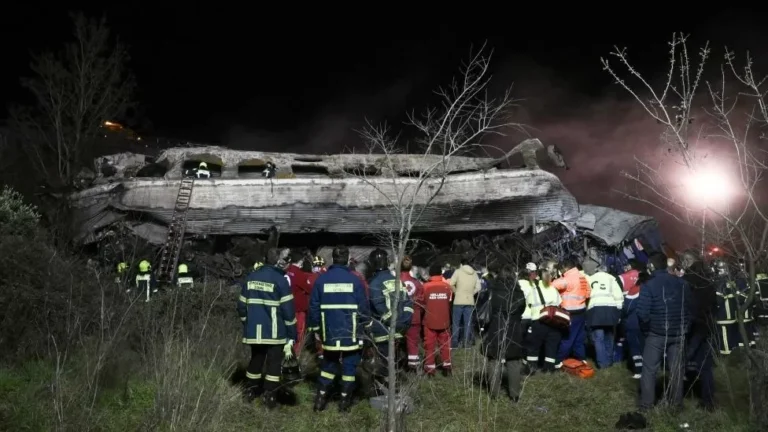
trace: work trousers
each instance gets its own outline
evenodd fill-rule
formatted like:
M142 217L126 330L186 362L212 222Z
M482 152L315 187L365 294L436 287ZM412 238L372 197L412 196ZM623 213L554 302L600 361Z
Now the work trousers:
M463 342L465 347L471 347L473 344L473 325L471 317L474 309L474 305L454 305L452 313L452 322L453 326L452 333L452 339L451 348L459 348L460 342Z
M595 348L597 366L602 369L610 367L613 363L614 339L614 327L602 326L591 328L590 333L591 339Z
M519 398L522 383L521 370L522 364L520 360L489 360L486 369L488 376L489 393L493 397L497 397L500 393L503 375L506 374L508 385L508 396L511 398Z
M717 332L717 344L721 355L728 355L739 346L743 346L742 339L738 327L738 323L721 324L716 324Z
M434 330L424 326L425 340L425 372L428 374L434 374L436 369L435 351L439 349L443 369L451 369L451 358L450 351L451 335L450 328L439 330Z
M406 337L408 361L408 366L416 369L419 365L420 361L419 353L421 341L421 324L411 324L406 333Z
M532 367L536 367L539 363L542 347L544 352L543 363L543 369L546 371L553 371L555 367L558 350L562 337L562 332L558 329L547 325L535 319L531 324L529 333L525 343L527 353L526 362Z
M251 344L251 359L246 371L246 377L248 381L248 388L254 388L261 387L263 382L263 391L270 392L277 388L280 382L282 370L283 351L284 345Z
M685 369L684 337L659 335L651 333L646 337L643 355L643 364L642 375L640 379L640 395L639 408L644 411L654 407L657 374L664 361L668 369L667 378L671 396L670 405L677 407L682 407L683 401L683 380ZM664 388L668 388L666 382Z
M713 370L715 353L713 347L713 342L711 336L704 332L693 332L689 338L687 352L686 376L689 378L692 385L698 382L700 385L700 396L701 404L705 407L710 408L714 407L714 395L715 387Z
M340 366L341 370L342 395L351 394L354 389L357 368L361 361L361 349L350 351L334 351L326 350L321 365L321 371L319 379L319 387L320 391L327 391L330 387L338 374Z
M584 310L575 312L571 311L571 319L570 326L565 337L560 343L557 358L558 364L570 356L578 360L586 360L586 330L585 326L586 320L586 315Z
M293 347L294 354L298 357L303 347L304 340L305 336L306 326L306 312L298 312L297 310L296 314L296 320L297 340Z
M626 341L628 350L631 357L632 367L635 374L642 374L643 364L644 336L640 328L626 328Z

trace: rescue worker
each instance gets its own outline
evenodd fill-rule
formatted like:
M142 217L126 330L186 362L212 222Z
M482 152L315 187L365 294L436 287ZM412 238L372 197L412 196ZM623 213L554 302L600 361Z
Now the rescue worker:
M539 279L526 297L526 303L530 311L531 321L529 334L526 343L526 363L530 371L538 369L539 364L543 363L543 372L554 372L556 365L558 351L562 337L562 332L558 329L542 322L539 319L542 309L547 306L559 307L562 301L559 292L552 283L553 275L549 270L543 269L539 271ZM540 356L543 347L543 362Z
M413 312L410 326L407 331L406 336L406 343L408 359L407 364L409 371L417 373L420 362L420 357L419 357L421 341L423 301L423 285L412 274L413 267L411 257L405 256L402 261L401 268L400 279L407 291L409 298L413 304Z
M315 256L313 260L313 265L312 269L313 273L316 273L321 274L326 272L325 263L325 259L320 256Z
M718 339L718 345L720 354L725 355L731 354L733 350L741 344L741 337L739 332L737 320L738 306L736 298L736 285L731 279L730 272L727 264L723 260L718 260L714 262L714 267L716 274L714 280L718 302L716 319Z
M743 260L739 260L739 271L733 281L735 285L737 307L743 308L749 296L750 289L745 264ZM751 347L756 347L756 339L757 329L754 321L755 313L755 305L758 301L758 296L756 296L751 306L743 310L742 317L748 340L745 344L742 340L739 344L740 347L746 346ZM740 341L742 336L739 333Z
M442 276L442 269L437 263L429 268L430 279L423 286L424 294L424 316L423 321L424 325L425 371L426 375L430 377L435 375L436 371L435 351L439 348L442 364L442 374L450 377L452 369L450 350L451 331L450 326L450 311L453 294L451 287Z
M308 325L310 330L319 334L323 344L324 355L313 410L320 411L325 410L328 400L329 390L335 379L341 365L341 399L339 403L339 411L348 412L352 404L352 394L354 389L356 370L361 361L361 354L364 338L363 330L369 324L370 316L369 304L365 296L363 284L357 276L353 274L347 265L349 261L349 249L345 246L337 246L332 253L333 263L326 273L319 276L313 288L309 305Z
M586 348L585 344L586 338L586 304L590 296L590 287L588 281L580 272L576 266L575 259L565 259L562 265L563 276L551 282L559 292L562 300L561 307L570 313L570 326L566 338L561 341L558 353L558 368L562 365L562 361L572 354L573 358L586 362Z
M263 263L259 261L258 261L254 263L253 268L254 271L257 270L263 266Z
M705 265L696 252L688 251L682 255L681 265L684 270L684 280L691 286L692 298L692 323L687 339L686 360L686 378L692 385L695 380L701 382L699 407L711 412L715 408L714 397L715 382L713 373L715 353L713 348L715 344L714 331L717 327L715 321L718 300L716 290L713 284L707 276Z
M247 401L251 401L263 393L263 403L268 408L273 408L278 404L274 393L280 384L283 359L292 356L292 347L296 339L296 319L290 286L283 271L276 266L280 258L278 249L272 248L267 251L266 265L250 273L242 287L241 294L237 303L237 310L243 325L243 343L251 347L251 358L246 371L247 385Z
M271 179L275 176L276 172L276 165L272 162L267 162L265 169L262 172L262 176L266 178Z
M518 279L518 284L527 300L533 288L538 282L538 278L537 267L535 263L530 262L526 264L525 270ZM531 313L531 309L526 300L526 308L522 316L522 324L524 337L526 337L529 332L532 317Z
M296 356L298 356L304 344L304 336L306 328L306 318L313 281L312 275L307 273L302 270L303 262L303 253L296 248L290 252L289 258L290 262L285 271L287 276L289 277L292 293L294 297L294 305L296 314L297 326L297 341L293 348Z
M412 303L403 284L398 285L393 273L389 271L388 256L385 250L378 248L369 254L369 265L374 273L369 283L371 299L370 298L372 320L370 324L371 335L379 357L379 366L375 374L377 379L382 386L388 387L387 374L387 359L389 355L389 334L391 326L392 306L397 304L397 321L394 330L396 339L401 339L405 331L410 327L412 316L414 312Z
M157 284L151 272L151 266L150 262L146 260L141 260L138 265L138 272L135 278L136 287L139 293L144 292L146 293L145 302L149 302L150 298L150 290L153 294L158 292Z
M595 348L597 366L602 369L610 367L613 363L614 358L613 353L615 340L614 339L616 327L620 321L624 298L623 293L615 277L607 272L607 268L603 265L599 265L596 272L587 278L590 285L590 299L587 307L586 324L589 329L592 342Z
M640 291L640 278L643 265L639 261L632 259L624 268L625 272L619 276L619 282L622 287L624 297L622 309L622 315L620 329L621 333L616 345L617 355L613 358L618 362L623 361L624 348L623 344L626 343L626 348L631 358L633 374L633 379L640 379L643 365L643 359L642 354L644 346L644 339L636 313L637 301Z
M649 331L645 341L643 356L643 368L640 380L640 392L639 409L643 411L652 409L655 401L657 373L663 362L668 368L667 378L670 382L670 401L673 408L682 408L683 399L684 355L684 341L690 318L690 304L692 296L689 286L683 279L669 273L667 266L667 257L662 253L654 253L649 258L650 279L644 283L638 298L637 314L641 327L645 326Z
M756 309L755 313L757 321L764 324L768 321L768 274L764 273L760 273L756 275L757 291Z
M180 288L194 288L194 279L189 271L188 265L184 263L178 264L177 277L177 286Z
M116 269L116 276L115 281L116 285L120 288L124 287L126 285L128 270L128 263L122 261L117 264ZM129 293L131 292L130 286L126 287L126 292Z
M196 178L201 179L205 178L206 179L210 178L211 174L209 170L206 162L200 162L197 169L195 173Z

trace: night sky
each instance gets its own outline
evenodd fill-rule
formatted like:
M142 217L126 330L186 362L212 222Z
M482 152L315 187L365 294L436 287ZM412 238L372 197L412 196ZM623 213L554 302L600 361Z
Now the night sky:
M486 42L494 51L494 91L514 84L513 94L521 100L516 117L546 144L558 144L572 168L557 173L580 202L610 206L641 213L659 215L611 192L612 185L621 186L620 170L631 166L632 155L657 151L659 127L641 113L601 69L598 57L607 55L614 44L628 47L632 59L650 78L664 76L667 57L665 45L674 30L693 34L695 44L709 38L717 49L724 45L761 54L767 40L759 31L765 18L753 12L713 10L634 10L635 4L609 4L601 12L584 8L561 9L553 4L542 10L523 10L524 5L478 6L476 15L458 7L443 6L442 12L416 10L371 4L350 9L302 9L297 5L284 11L241 7L158 7L148 2L133 2L112 6L77 5L54 6L25 2L2 17L3 62L0 68L0 119L9 103L26 100L17 78L28 73L29 52L58 46L71 35L67 10L81 10L93 15L105 13L114 33L128 45L140 92L137 97L152 134L252 149L336 153L359 144L356 132L366 117L376 122L386 120L397 127L407 110L421 109L433 101L432 90L448 83L471 48ZM509 148L522 139L513 135L497 145ZM714 58L720 60L722 51L715 51Z

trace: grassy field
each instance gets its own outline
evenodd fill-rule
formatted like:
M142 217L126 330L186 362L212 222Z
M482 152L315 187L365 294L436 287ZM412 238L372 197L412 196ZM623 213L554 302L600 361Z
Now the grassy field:
M71 380L83 380L82 370L73 370L60 376L52 362L27 362L23 366L0 369L0 430L26 430L33 431L66 430L132 431L147 430L233 430L306 431L324 430L341 431L374 431L380 428L380 415L364 401L357 402L350 414L340 415L333 403L324 413L314 414L311 407L314 392L310 383L300 383L295 388L300 403L296 406L267 411L257 401L247 406L241 399L239 390L231 385L227 377L192 362L192 353L177 352L184 347L175 346L167 354L180 364L175 372L162 365L162 373L148 373L151 369L139 368L119 384L104 382L92 398ZM456 353L454 376L412 380L415 411L407 417L407 430L412 431L523 431L546 430L555 425L569 425L566 430L595 431L613 430L620 413L633 410L637 384L626 370L618 366L598 373L592 380L581 380L563 374L531 376L526 380L521 401L514 405L504 396L494 401L476 382L476 373L483 361L475 352L466 350ZM724 365L717 368L719 408L714 414L695 409L695 398L687 398L685 411L676 417L660 409L650 415L651 431L677 431L681 422L689 423L689 431L747 431L747 400L745 376L737 368ZM82 394L67 394L79 389Z

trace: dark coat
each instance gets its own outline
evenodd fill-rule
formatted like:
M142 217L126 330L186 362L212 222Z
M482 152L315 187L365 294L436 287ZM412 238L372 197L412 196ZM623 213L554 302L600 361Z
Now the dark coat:
M715 327L715 318L717 311L717 305L718 299L716 289L714 285L706 276L705 268L703 262L699 261L693 264L685 273L684 278L691 288L692 294L692 323L691 332L698 333L705 335L710 335Z
M669 273L666 269L654 271L650 280L644 283L640 291L637 308L637 315L642 329L646 328L655 335L674 337L685 335L688 331L692 316L691 311L692 295L688 283L683 279Z
M484 334L481 348L483 355L490 359L498 359L502 358L508 360L520 359L524 358L523 343L523 331L521 320L526 307L524 294L514 279L506 280L494 279L488 283L491 294L490 303L490 319Z

